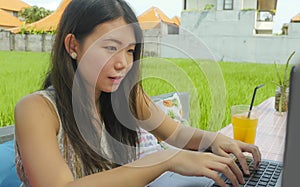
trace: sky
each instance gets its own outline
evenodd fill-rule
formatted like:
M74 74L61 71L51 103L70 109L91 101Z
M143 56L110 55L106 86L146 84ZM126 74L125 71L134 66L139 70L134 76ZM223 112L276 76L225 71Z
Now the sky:
M163 11L167 16L171 18L175 16L180 16L183 8L183 0L126 0L130 5L138 16L148 9L153 6L157 7ZM279 33L283 24L285 23L289 23L291 18L295 16L296 14L300 13L300 0L278 0L277 5L277 9L276 14L274 18L274 33ZM50 10L55 10L59 4L60 4L61 0L21 0L31 5L36 5L40 7L43 7Z

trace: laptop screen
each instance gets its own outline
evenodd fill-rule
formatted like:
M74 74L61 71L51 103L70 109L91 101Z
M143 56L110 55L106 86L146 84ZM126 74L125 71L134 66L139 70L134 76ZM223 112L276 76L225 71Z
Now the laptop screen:
M293 67L291 71L289 97L289 103L288 110L286 138L285 144L284 163L283 175L282 184L283 187L288 186L294 186L299 183L300 155L300 151L299 147L300 141L300 65L298 65Z

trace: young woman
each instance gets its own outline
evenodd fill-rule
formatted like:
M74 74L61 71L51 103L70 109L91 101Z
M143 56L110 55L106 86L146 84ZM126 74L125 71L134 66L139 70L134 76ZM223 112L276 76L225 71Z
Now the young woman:
M130 7L122 0L72 0L66 9L59 24L52 53L52 67L43 90L31 94L20 100L15 109L16 147L16 160L17 170L23 186L45 187L62 186L145 186L166 171L170 171L189 176L206 176L216 181L222 186L227 186L217 173L223 172L232 182L234 187L243 182L242 173L229 154L234 154L240 162L245 173L249 173L243 152L249 152L253 155L256 165L260 162L260 152L256 146L236 141L217 133L208 132L185 126L175 122L154 106L143 90L139 82L139 62L142 51L142 31L137 23L137 19ZM184 149L169 149L156 152L142 158L138 158L140 128L146 129L159 138L173 145ZM197 151L202 146L209 148L213 153L205 153Z

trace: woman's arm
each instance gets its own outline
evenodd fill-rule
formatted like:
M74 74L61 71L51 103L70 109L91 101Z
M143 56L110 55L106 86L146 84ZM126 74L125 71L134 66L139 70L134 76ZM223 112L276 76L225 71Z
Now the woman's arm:
M245 173L249 173L245 157L243 152L249 152L253 155L255 162L256 168L260 162L261 156L260 152L257 146L233 140L233 139L216 132L211 132L202 130L188 126L185 126L175 121L167 115L161 116L162 111L157 107L150 107L155 105L154 104L149 97L146 96L142 97L146 99L140 99L137 101L141 102L140 106L142 106L145 115L141 115L143 119L147 119L151 116L155 121L159 121L154 117L157 113L160 119L161 123L156 126L151 126L151 123L145 124L150 126L150 132L160 139L165 141L170 144L177 147L190 150L204 150L209 149L215 154L229 158L231 158L230 153L234 154L240 162Z
M30 95L21 100L17 105L15 110L16 136L24 168L29 179L30 183L33 187L51 187L56 186L60 187L93 186L127 186L131 187L138 186L144 186L152 181L166 171L173 171L184 175L199 176L207 176L218 182L222 186L227 186L219 176L218 172L224 173L232 182L234 186L238 186L238 182L243 183L242 174L231 159L217 156L209 153L204 153L180 150L166 150L149 155L141 159L126 165L106 171L98 173L74 180L71 172L61 154L58 145L56 136L59 129L59 123L57 117L53 108L49 102L41 96L37 95Z
M213 132L205 131L195 128L187 126L182 125L176 122L172 119L170 117L166 116L162 124L151 133L159 137L163 140L172 145L177 147L192 150L203 150L208 149L216 154L224 157L231 158L230 153L234 154L240 162L244 172L249 175L249 169L248 169L245 156L242 152L248 152L252 154L254 158L255 162L254 166L257 167L261 159L261 154L257 146L250 144L242 143L244 142L234 140L222 134L217 132Z

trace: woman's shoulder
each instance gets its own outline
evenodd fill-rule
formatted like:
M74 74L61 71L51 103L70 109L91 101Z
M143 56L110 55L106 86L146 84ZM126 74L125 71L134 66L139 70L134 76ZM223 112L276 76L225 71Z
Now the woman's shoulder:
M57 118L56 110L55 108L49 99L47 99L44 95L39 92L34 92L34 93L27 95L18 101L18 102L15 107L15 116L16 126L20 120L23 124L23 121L31 120L32 122L36 120L36 121L40 120L40 122L45 121L50 121L55 122L56 126L55 124L56 129L59 129L59 124ZM32 123L32 125L34 124L36 123Z
M50 106L55 104L55 92L53 88L51 87L50 87L44 90L37 91L27 95L20 99L16 106L16 109L25 107L29 109L30 107L32 110L33 111L41 109L55 109L54 106Z
M33 112L37 110L43 109L47 109L49 108L48 104L49 104L46 98L39 92L35 92L28 95L27 95L20 99L16 105L16 109L33 109L28 112Z

